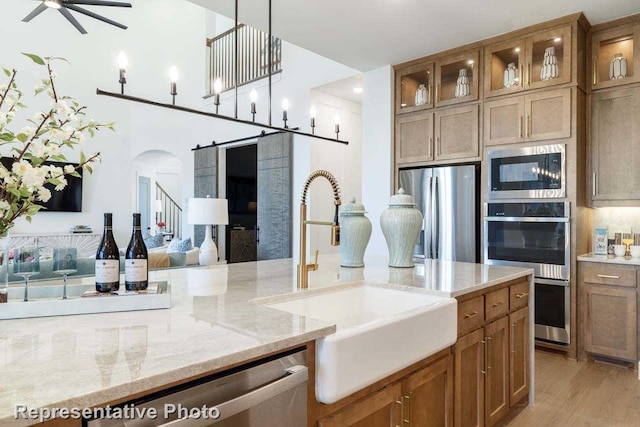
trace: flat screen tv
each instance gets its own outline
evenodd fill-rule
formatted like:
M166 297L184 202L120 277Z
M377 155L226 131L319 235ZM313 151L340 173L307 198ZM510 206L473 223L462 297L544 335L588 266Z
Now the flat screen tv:
M38 203L45 208L40 212L82 212L82 178L66 175L68 185L61 191L56 191L51 183L45 186L51 191L52 197L45 203ZM5 168L10 170L14 159L7 157L2 157L0 160ZM45 164L52 165L63 168L68 163L77 167L78 163L46 161ZM82 177L82 169L77 170Z

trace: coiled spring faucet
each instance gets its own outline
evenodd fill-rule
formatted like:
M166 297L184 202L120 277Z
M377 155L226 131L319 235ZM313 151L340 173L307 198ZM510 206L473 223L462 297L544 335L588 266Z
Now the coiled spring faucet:
M329 172L325 170L318 170L311 173L307 179L303 188L300 207L300 229L299 262L297 270L297 284L298 288L308 288L308 272L318 270L318 251L316 251L314 264L307 264L306 257L306 225L324 225L332 227L331 238L331 244L337 247L340 243L340 229L338 215L338 210L341 202L339 186L334 176ZM311 182L319 177L323 177L327 179L332 186L335 209L335 214L333 222L323 221L315 221L307 220L307 205L306 200Z

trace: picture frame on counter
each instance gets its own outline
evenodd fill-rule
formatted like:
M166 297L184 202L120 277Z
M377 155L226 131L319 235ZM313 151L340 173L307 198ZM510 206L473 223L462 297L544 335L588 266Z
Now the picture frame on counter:
M593 251L595 255L607 255L608 247L608 230L600 228L599 229L595 229Z

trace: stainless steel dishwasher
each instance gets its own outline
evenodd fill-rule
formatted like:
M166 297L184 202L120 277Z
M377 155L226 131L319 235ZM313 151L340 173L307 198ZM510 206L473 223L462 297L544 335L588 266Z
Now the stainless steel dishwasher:
M166 391L153 394L145 398L128 402L113 408L111 413L101 414L101 418L87 419L83 420L83 425L89 427L202 427L206 426L227 427L307 427L307 393L308 369L305 365L306 357L306 350L298 350L237 368L231 371L175 387ZM114 419L115 408L120 408L120 419Z

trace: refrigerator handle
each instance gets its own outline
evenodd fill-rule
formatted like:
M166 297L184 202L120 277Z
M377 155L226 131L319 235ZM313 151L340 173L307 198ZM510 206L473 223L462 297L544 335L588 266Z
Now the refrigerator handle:
M433 258L438 259L440 258L439 254L440 250L440 220L439 216L440 212L440 199L438 181L438 177L433 177L434 187L432 199L434 224L433 226L434 244L434 254Z
M427 184L425 194L424 219L423 217L424 227L424 238L423 245L425 258L432 259L432 252L431 248L432 236L431 217L432 194L431 190L432 182L432 177L427 177Z

